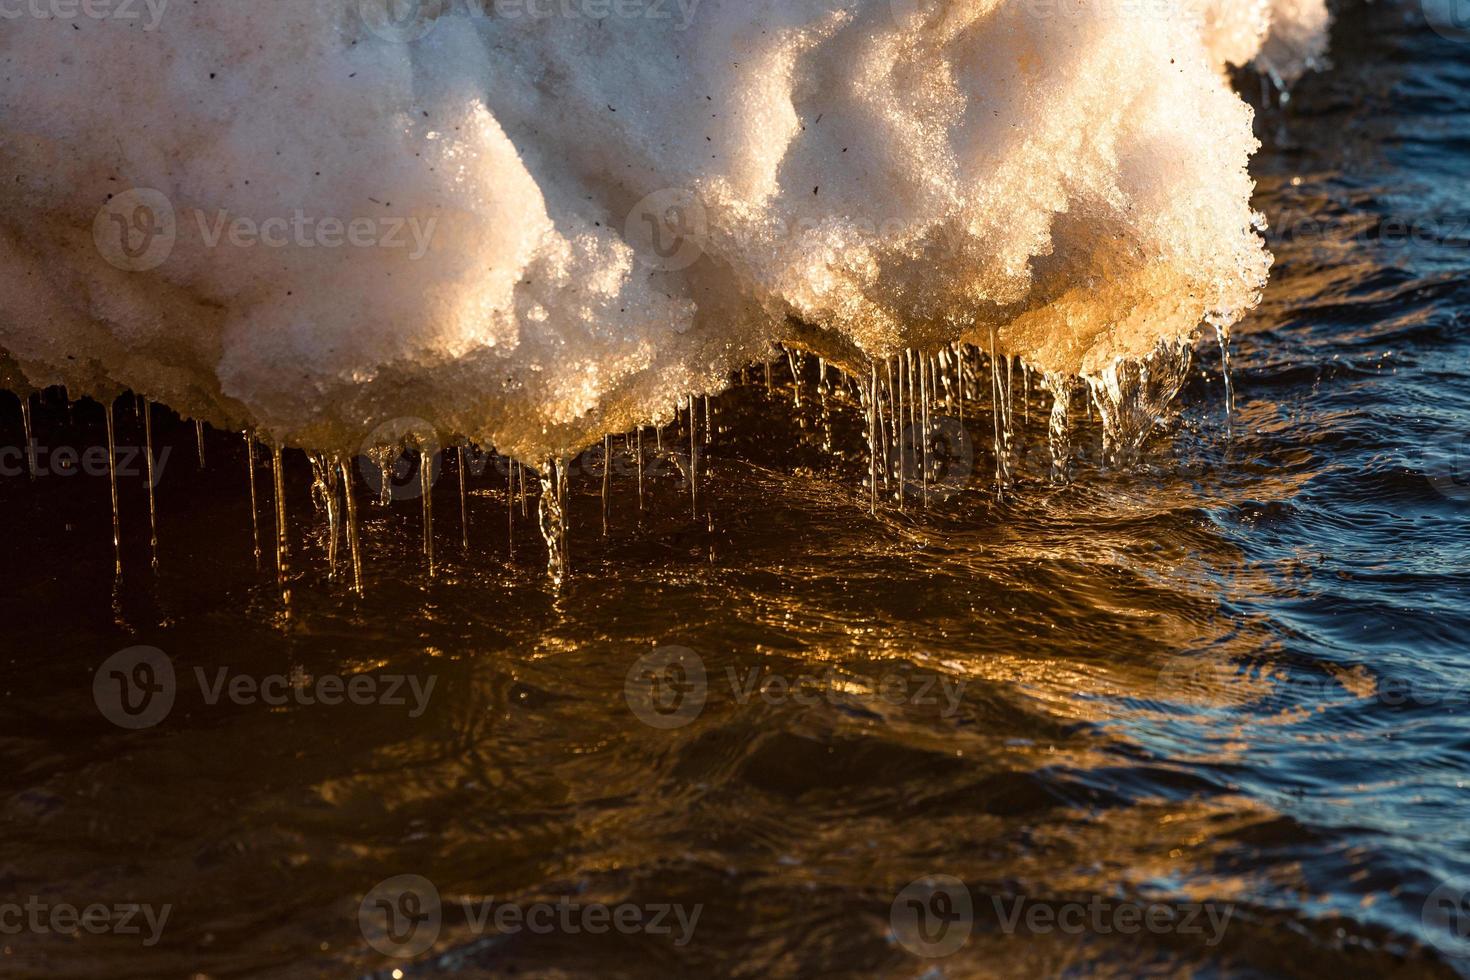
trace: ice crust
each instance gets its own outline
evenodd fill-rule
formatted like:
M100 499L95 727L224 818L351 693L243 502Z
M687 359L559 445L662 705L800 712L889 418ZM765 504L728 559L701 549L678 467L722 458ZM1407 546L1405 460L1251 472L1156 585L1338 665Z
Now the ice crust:
M1256 302L1269 267L1250 203L1251 109L1228 88L1223 66L1252 62L1286 82L1320 59L1327 15L1319 0L1091 0L333 0L204 0L155 5L134 19L52 15L0 19L0 345L30 385L65 384L75 396L132 389L217 425L255 429L274 442L329 451L358 450L392 419L414 418L534 463L670 414L678 397L722 388L733 370L768 356L774 343L795 343L860 371L871 357L965 340L1020 355L1041 371L1090 375L1213 322L1234 323Z

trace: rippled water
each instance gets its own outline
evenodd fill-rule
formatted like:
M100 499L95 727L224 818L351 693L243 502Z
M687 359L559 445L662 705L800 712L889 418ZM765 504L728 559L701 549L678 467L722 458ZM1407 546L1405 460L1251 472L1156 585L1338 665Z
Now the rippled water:
M434 494L438 576L425 576L417 500L365 511L366 599L324 578L324 524L310 504L305 460L286 456L294 568L288 617L272 571L269 469L258 459L265 571L253 563L243 443L211 432L200 471L190 428L158 410L160 574L150 575L145 481L122 477L124 579L115 589L106 476L5 477L0 497L13 557L5 566L0 880L11 903L169 907L157 936L86 927L3 936L6 975L510 975L1437 975L1470 974L1470 698L1467 429L1470 424L1470 42L1426 30L1414 5L1352 8L1335 34L1335 70L1303 81L1285 110L1262 113L1259 200L1279 262L1264 305L1235 337L1236 418L1226 434L1218 353L1204 344L1176 412L1131 472L1100 469L1097 427L1086 428L1075 482L1046 481L1045 394L1016 405L1020 483L1001 500L990 489L989 416L974 408L975 476L964 492L869 516L862 422L841 384L827 389L834 451L825 451L821 388L808 377L799 410L785 369L720 399L695 521L673 452L688 434L648 435L647 512L626 463L613 474L608 536L601 537L600 459L572 476L572 576L558 593L547 585L535 517L516 514L512 561L502 474L469 477L469 554L462 549L453 457ZM177 694L164 717L121 715L117 697L147 674L109 656L140 644L164 651ZM101 410L50 394L35 411L36 441L49 449L102 442ZM551 928L482 929L484 904L574 910ZM362 704L304 703L340 679ZM124 446L143 438L127 401L117 411ZM592 932L598 905L626 925ZM10 410L5 443L21 445L19 414ZM1170 918L1127 930L1152 905Z

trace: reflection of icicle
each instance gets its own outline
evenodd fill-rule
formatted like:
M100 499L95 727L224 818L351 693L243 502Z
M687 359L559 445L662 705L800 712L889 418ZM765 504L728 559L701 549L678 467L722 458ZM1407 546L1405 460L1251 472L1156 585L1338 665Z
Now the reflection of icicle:
M539 512L541 532L548 548L548 574L554 586L560 587L571 569L567 545L566 496L566 461L547 459L543 464L540 476L542 492L540 498Z
M155 491L154 453L151 421L152 403L145 399L143 412L145 433L146 467L150 524L151 562L153 570L156 574L159 569L158 538Z
M246 430L243 434L246 452L246 459L251 509L251 517L254 559L258 571L260 567L262 554L258 517L258 500L253 446L254 441L250 432Z
M108 459L112 512L112 523L115 560L115 575L120 576L122 572L120 544L120 521L116 458L116 445L114 411L113 403L109 401L104 405L108 446Z
M344 457L338 457L337 464L340 475L345 505L346 530L353 573L353 591L359 595L363 594L362 563L357 507L353 489L351 470L348 460Z

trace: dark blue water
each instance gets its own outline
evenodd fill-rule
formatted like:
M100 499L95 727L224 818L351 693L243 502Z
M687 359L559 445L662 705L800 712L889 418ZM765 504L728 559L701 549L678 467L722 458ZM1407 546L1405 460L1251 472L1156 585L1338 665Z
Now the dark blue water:
M1263 305L1235 334L1236 415L1226 431L1219 354L1206 342L1175 412L1134 469L1105 470L1080 398L1081 461L1070 485L1047 480L1044 393L1016 403L1018 485L997 499L984 404L970 407L975 471L959 493L869 516L861 421L843 385L820 386L808 361L799 408L785 367L720 399L696 519L674 454L688 433L649 434L646 512L629 464L614 472L605 538L598 458L572 477L572 577L559 592L547 585L533 497L511 532L502 473L469 474L469 550L463 550L453 461L435 490L438 576L425 576L417 500L373 510L360 487L369 593L357 600L324 574L325 524L310 502L304 459L285 459L293 555L288 616L269 555L256 570L239 437L210 432L200 470L191 427L156 409L157 444L173 453L158 487L160 572L150 573L145 483L135 474L122 481L124 576L115 586L106 477L0 479L0 509L12 551L0 593L0 972L13 976L607 975L612 976L1470 976L1470 170L1470 37L1428 30L1416 5L1381 3L1348 9L1334 34L1334 69L1303 80L1287 107L1262 109L1259 202L1278 261ZM169 908L155 941L114 928L8 929L7 904ZM170 702L148 717L117 714L127 682L160 680L112 657L139 644L157 648L174 674ZM38 441L84 447L101 442L101 409L50 395L35 410ZM484 905L576 910L547 928L485 926ZM322 704L323 678L371 687L362 703ZM263 536L273 536L268 468L257 459ZM590 907L626 913L625 928L586 929ZM119 402L120 441L143 440L135 408ZM250 686L274 678L294 693L275 705ZM235 694L211 693L221 670L246 682ZM4 439L21 444L13 410Z

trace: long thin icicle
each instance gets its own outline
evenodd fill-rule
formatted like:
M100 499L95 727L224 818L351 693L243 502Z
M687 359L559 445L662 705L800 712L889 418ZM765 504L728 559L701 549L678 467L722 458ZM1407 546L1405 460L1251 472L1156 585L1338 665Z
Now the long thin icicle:
M115 576L121 577L122 572L120 541L120 516L117 474L117 461L114 410L113 402L109 401L104 406L107 432L109 473L112 513L112 524L115 561Z
M143 413L145 433L146 470L150 524L151 564L155 574L159 569L159 546L155 492L154 454L151 417L152 413L152 402L145 399L143 403Z

